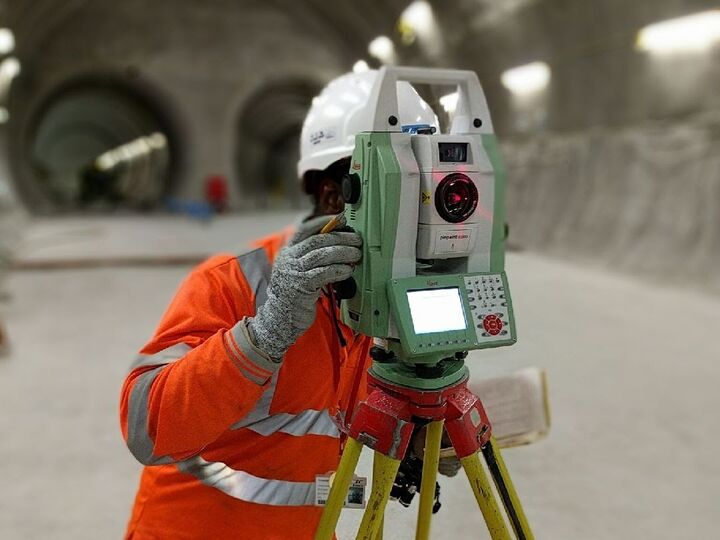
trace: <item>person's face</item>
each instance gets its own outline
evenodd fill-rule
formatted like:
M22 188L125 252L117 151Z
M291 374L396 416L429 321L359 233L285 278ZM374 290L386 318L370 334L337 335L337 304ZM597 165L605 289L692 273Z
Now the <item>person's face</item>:
M317 201L316 212L319 215L330 215L337 214L343 211L345 202L342 196L340 185L337 181L328 177L319 181L315 192L315 196Z

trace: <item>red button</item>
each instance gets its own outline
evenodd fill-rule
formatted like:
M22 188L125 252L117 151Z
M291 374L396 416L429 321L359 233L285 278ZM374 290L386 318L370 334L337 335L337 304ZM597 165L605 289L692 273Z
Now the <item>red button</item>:
M483 326L487 333L494 336L499 334L502 330L503 326L502 320L495 315L487 315L483 321Z

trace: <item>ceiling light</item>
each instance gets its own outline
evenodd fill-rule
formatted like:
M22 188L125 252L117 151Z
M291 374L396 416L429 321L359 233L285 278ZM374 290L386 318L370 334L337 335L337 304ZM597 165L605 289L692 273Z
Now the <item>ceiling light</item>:
M368 63L364 60L359 60L354 64L352 69L354 73L359 73L366 72L370 69Z
M421 0L416 0L409 5L402 13L398 22L398 28L400 32L403 43L409 45L413 43L417 36L425 38L434 33L436 29L436 22L430 5L427 1Z
M395 48L391 39L386 36L378 36L369 43L368 48L369 54L385 64L395 64Z
M419 46L426 56L431 58L440 59L443 55L443 48L445 40L429 2L424 0L416 0L409 5L401 14L398 21L398 30L403 44L408 45L412 44L417 40Z
M447 113L451 115L455 112L459 96L458 92L452 92L454 93L446 94L439 98L439 103Z
M9 54L14 50L15 46L15 41L13 32L7 28L0 28L0 54Z
M160 150L166 146L167 139L162 133L156 132L148 136L140 137L105 152L96 158L95 163L100 170L109 170L121 163L132 161L146 156L157 150Z
M512 68L505 71L501 76L502 84L512 93L518 95L525 95L535 93L544 90L548 85L550 78L550 68L545 62L533 62L528 64Z
M701 52L707 49L720 40L720 10L711 10L655 23L642 28L638 33L635 46L640 50L662 54L681 52Z
M7 81L11 80L15 77L20 73L21 69L20 63L18 59L14 57L8 57L3 60L0 64L0 78Z

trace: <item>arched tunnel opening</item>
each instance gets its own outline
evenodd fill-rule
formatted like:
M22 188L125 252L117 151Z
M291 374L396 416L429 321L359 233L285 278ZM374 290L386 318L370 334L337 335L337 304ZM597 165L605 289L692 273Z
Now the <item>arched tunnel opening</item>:
M243 195L243 203L266 208L302 208L309 204L298 180L296 168L299 157L300 134L304 118L314 96L318 93L320 86L312 82L301 80L283 80L266 85L249 95L240 111L237 127L236 165L240 191Z
M170 188L170 174L174 158L173 138L165 120L157 109L147 100L132 90L107 83L89 82L75 85L58 91L47 100L36 116L30 135L27 158L35 195L28 202L30 207L47 208L56 212L96 212L106 210L143 210L157 207Z

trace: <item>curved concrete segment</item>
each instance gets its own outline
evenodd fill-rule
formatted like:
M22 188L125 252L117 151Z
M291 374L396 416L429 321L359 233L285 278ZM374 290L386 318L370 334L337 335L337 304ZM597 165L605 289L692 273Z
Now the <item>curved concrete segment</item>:
M530 250L592 261L609 268L720 291L720 138L720 113L698 117L685 123L659 124L616 130L606 129L567 135L548 135L521 142L505 142L503 148L508 170L507 204L511 243Z

